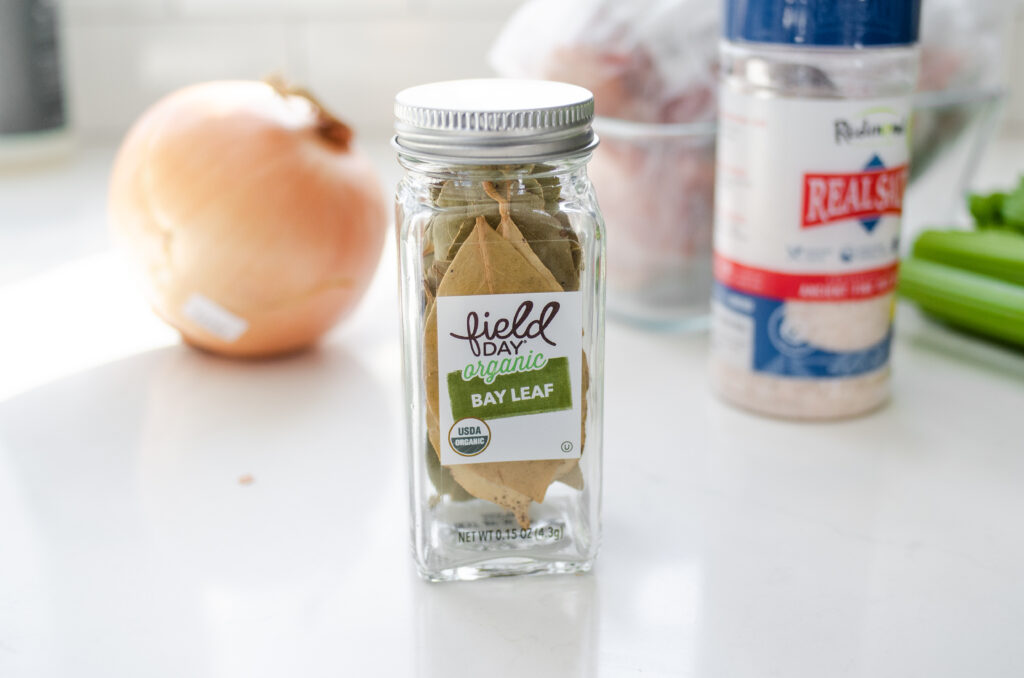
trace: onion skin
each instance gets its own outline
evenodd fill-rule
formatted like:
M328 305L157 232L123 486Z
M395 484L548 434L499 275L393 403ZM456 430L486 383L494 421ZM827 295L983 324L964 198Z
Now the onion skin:
M110 185L109 214L114 239L141 268L153 310L180 332L187 343L229 356L262 357L297 351L312 344L357 305L379 262L389 214L378 178L369 160L348 142L348 129L302 97L289 95L263 82L228 81L200 84L174 92L147 110L126 136L116 159ZM183 313L183 307L193 294L201 294L248 323L248 327L235 341L227 341Z

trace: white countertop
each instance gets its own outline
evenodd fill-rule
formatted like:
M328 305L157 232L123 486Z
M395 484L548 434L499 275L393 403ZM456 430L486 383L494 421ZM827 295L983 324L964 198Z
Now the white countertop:
M0 677L381 676L602 676L880 678L1024 676L1024 356L947 331L901 307L894 359L894 395L890 406L866 418L833 424L793 424L751 416L717 402L705 388L706 336L653 335L610 323L607 330L604 537L601 556L591 575L429 585L414 576L409 547L406 480L399 413L402 404L393 249L389 249L365 304L319 350L291 359L251 365L222 360L187 349L148 312L104 238L102 202L111 151L99 148L60 169L0 177ZM1005 152L986 164L993 174L1015 161Z

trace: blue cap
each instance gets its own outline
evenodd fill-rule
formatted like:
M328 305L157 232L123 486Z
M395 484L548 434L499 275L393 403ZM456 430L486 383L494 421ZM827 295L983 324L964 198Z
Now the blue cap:
M725 0L724 35L729 40L750 42L816 46L848 47L895 46L915 44L918 38L921 0Z

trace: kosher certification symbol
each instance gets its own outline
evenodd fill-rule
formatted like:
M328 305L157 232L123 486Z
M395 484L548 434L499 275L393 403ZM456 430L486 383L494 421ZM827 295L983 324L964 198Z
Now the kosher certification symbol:
M562 452L567 453L571 452L574 448L574 444L570 441L566 441L562 442L560 447Z
M448 438L451 449L459 455L467 457L476 456L485 450L489 444L491 437L489 426L482 420L474 418L464 418L454 423L450 430Z

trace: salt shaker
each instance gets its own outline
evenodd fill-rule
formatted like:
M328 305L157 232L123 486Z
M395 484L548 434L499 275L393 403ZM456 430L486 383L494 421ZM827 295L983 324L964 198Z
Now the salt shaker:
M881 405L888 397L890 349L903 194L908 175L911 96L917 77L919 0L727 0L721 49L720 117L718 137L711 373L714 389L728 401L762 413L793 418L830 418L857 415Z

